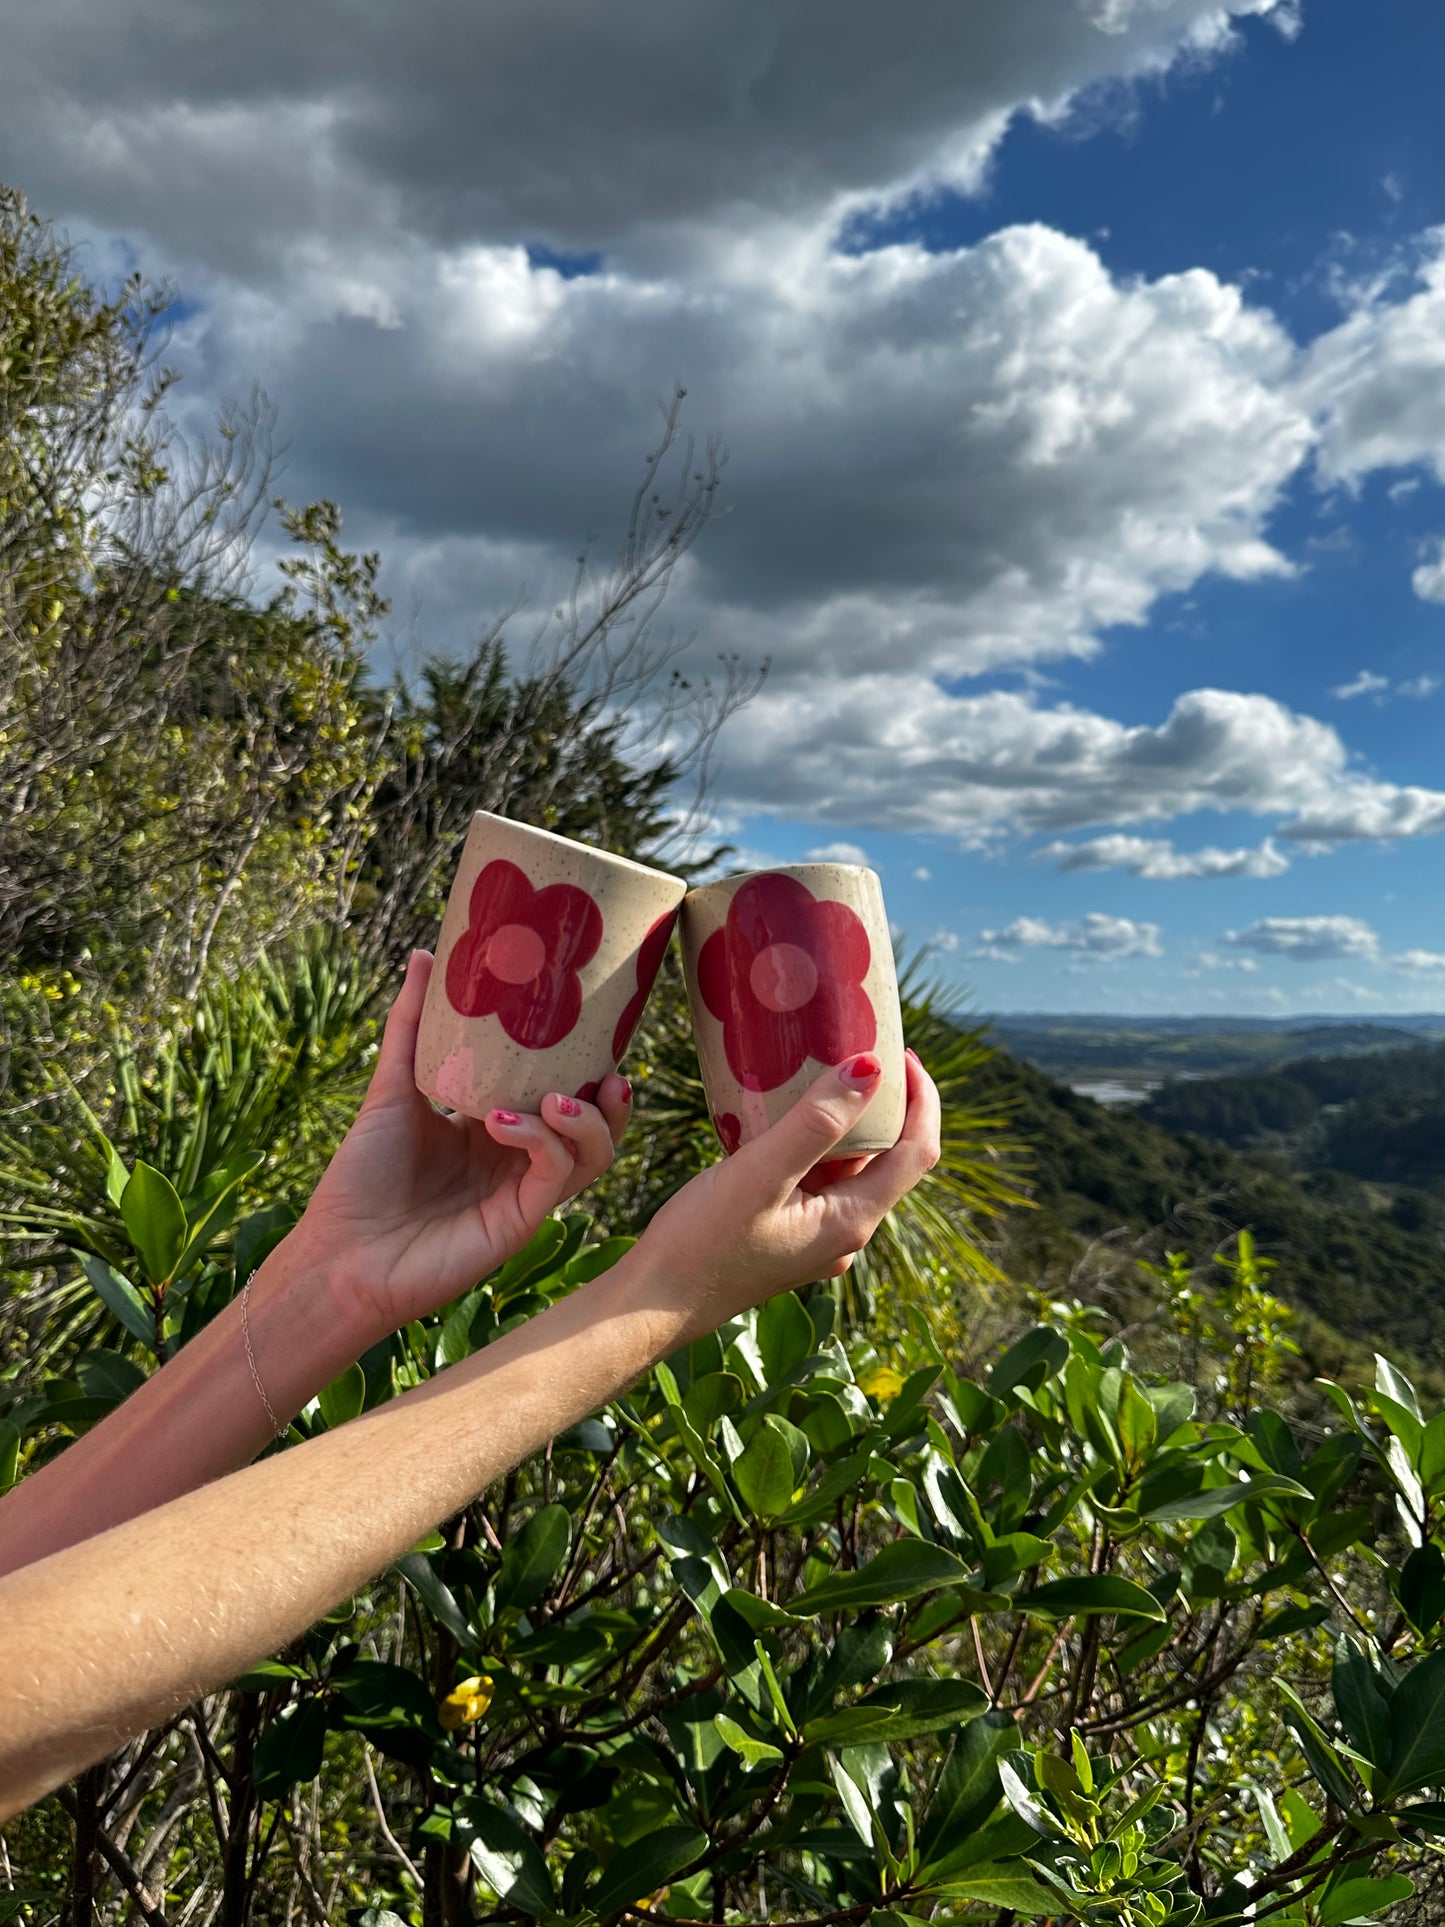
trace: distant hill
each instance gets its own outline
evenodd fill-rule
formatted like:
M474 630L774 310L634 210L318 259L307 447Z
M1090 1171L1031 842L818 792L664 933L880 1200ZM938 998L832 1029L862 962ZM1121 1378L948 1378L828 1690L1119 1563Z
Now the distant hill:
M1445 1037L1445 1015L1424 1014L1392 1017L1280 1019L1183 1017L1154 1019L1104 1015L1074 1016L1013 1014L990 1020L991 1035L1013 1055L1068 1083L1118 1084L1118 1095L1145 1090L1166 1078L1269 1071L1303 1057L1357 1055L1416 1046L1424 1040Z
M1034 1195L1039 1209L1018 1234L1039 1259L1062 1256L1059 1239L1096 1239L1122 1230L1140 1235L1166 1226L1162 1240L1202 1257L1229 1233L1249 1227L1264 1254L1280 1260L1273 1282L1280 1296L1309 1310L1354 1345L1371 1348L1385 1341L1440 1369L1445 1366L1445 1241L1428 1223L1409 1228L1363 1185L1347 1177L1322 1185L1305 1182L1197 1135L1172 1133L1128 1107L1102 1106L1001 1051L989 1070L996 1096L1013 1107L1016 1130L1034 1146Z

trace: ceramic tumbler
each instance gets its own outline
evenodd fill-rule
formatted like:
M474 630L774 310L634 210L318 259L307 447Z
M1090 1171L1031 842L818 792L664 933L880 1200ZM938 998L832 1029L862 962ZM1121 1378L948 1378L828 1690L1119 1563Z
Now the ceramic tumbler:
M466 838L443 920L416 1046L416 1081L425 1096L479 1119L495 1107L534 1114L549 1091L590 1099L624 1054L665 952L686 885L664 873L509 819L478 811Z
M906 1088L901 1017L892 943L879 879L872 870L848 864L810 863L724 879L689 892L683 903L681 930L688 994L703 1077L715 1128L728 1154L778 1120L823 1070L868 1049L883 1063L883 1081L863 1116L833 1154L838 1158L884 1151L897 1141L906 1115Z

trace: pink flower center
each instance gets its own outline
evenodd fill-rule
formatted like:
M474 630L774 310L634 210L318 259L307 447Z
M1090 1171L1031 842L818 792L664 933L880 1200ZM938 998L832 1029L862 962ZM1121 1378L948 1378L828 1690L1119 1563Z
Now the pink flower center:
M809 1003L817 991L819 979L816 965L807 952L797 945L784 942L770 945L758 953L751 965L749 981L752 993L763 1007L776 1014L792 1012Z
M544 942L535 930L525 925L513 923L500 926L488 939L485 952L485 967L500 981L509 985L528 984L539 975L545 965L546 953Z

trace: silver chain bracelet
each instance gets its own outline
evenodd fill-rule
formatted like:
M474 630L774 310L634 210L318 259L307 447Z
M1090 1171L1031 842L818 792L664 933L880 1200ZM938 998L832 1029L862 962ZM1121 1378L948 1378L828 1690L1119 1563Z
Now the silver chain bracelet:
M249 1326L249 1294L252 1282L257 1272L253 1270L246 1280L241 1295L241 1319L245 1353L251 1377L275 1436L279 1438L289 1428L279 1420L267 1394L256 1363Z

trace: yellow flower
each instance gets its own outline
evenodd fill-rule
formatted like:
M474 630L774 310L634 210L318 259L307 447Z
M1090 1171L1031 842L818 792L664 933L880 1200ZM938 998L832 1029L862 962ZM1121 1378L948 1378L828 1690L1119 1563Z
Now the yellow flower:
M871 1397L881 1401L895 1397L902 1388L905 1381L903 1375L890 1365L877 1363L860 1375L858 1382L861 1389Z
M444 1729L451 1731L480 1720L489 1708L493 1697L493 1679L489 1676L472 1676L458 1684L454 1690L438 1702L438 1717Z

